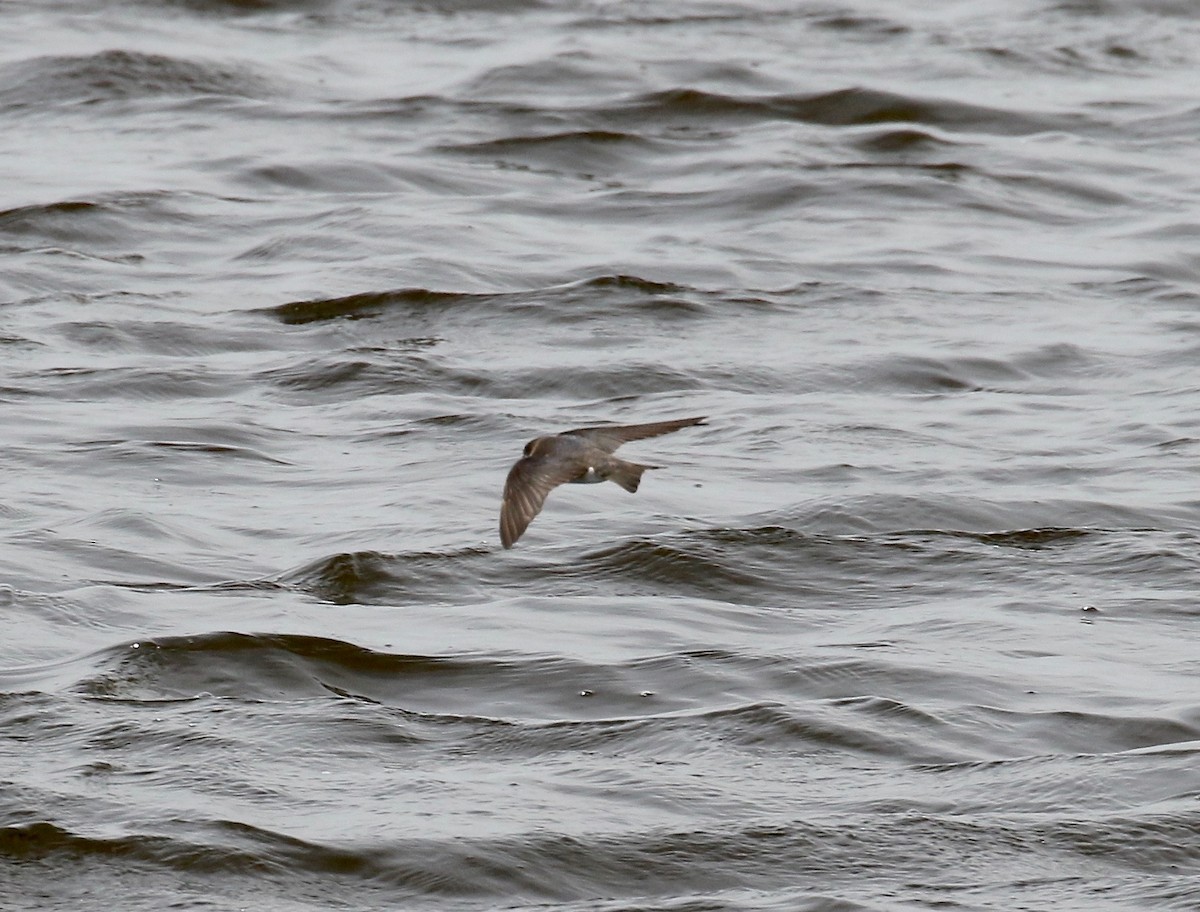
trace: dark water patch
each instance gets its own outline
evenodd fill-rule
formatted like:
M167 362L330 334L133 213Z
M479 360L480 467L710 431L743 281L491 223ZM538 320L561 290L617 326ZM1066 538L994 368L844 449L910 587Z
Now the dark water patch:
M484 717L554 718L558 717L612 715L617 708L646 707L646 700L622 682L619 672L556 656L461 655L457 656L423 656L379 652L336 640L299 635L218 632L185 637L161 637L113 648L102 655L108 670L88 677L74 688L83 694L140 702L170 700L202 695L246 701L280 701L348 699L430 716L474 720ZM588 701L584 692L584 682L592 682L601 698Z
M849 498L837 502L782 509L759 517L763 521L804 530L809 534L846 535L874 535L922 538L932 536L971 539L990 545L1015 546L1024 538L1053 543L1057 550L1079 545L1098 545L1127 535L1175 535L1160 531L1163 517L1159 510L1111 502L1062 499L1045 499L1005 501L931 494L920 497L901 495Z
M882 718L872 718L861 709L880 703L878 698L854 698L827 706L783 707L765 708L761 711L769 714L770 727L763 726L764 730L749 733L750 743L777 749L784 743L807 744L814 750L832 750L841 755L874 756L888 762L922 763L949 754L960 757L964 755L950 749L944 741L932 748L933 730L940 727L916 714L921 724L895 724L897 714ZM843 707L852 710L848 713L841 711Z
M31 234L60 241L80 239L77 228L81 223L94 222L97 215L108 210L103 204L87 201L64 201L51 204L25 206L6 210L0 213L0 231L10 234L27 235Z
M468 295L413 288L393 291L361 293L337 298L296 301L275 306L265 311L286 325L298 325L344 319L353 320L377 317L389 310L413 311L440 310L452 307L461 301L485 296Z
M1133 3L1118 2L1118 0L1058 0L1050 6L1052 10L1082 17L1095 17L1123 21L1132 15L1151 13L1157 16L1168 17L1178 17L1192 20L1195 16L1195 7L1187 0L1139 0Z
M269 450L280 445L273 428L230 421L182 420L142 423L114 424L108 429L116 432L116 436L78 439L63 444L63 451L70 454L102 454L111 451L117 459L152 459L158 461L169 458L174 454L184 455L197 453L282 464L293 464Z
M621 592L632 594L669 591L674 594L734 601L753 593L762 599L764 592L790 591L796 596L812 593L804 586L794 590L786 583L774 585L760 563L753 560L748 548L739 549L735 555L721 540L718 532L714 537L699 535L636 539L585 554L579 561L557 571L556 575L570 579L605 579L618 586ZM800 584L800 580L790 575L788 583Z
M914 129L888 129L880 131L874 131L855 141L856 147L867 153L888 155L941 150L956 144L926 131Z
M735 188L698 183L683 189L657 189L658 183L630 188L621 187L595 196L587 212L588 220L614 226L661 219L664 212L673 212L676 218L684 222L702 217L712 219L721 231L740 231L745 218L783 217L795 212L796 208L810 204L823 195L820 186L808 172L790 168L764 175ZM539 201L534 201L526 211L531 215L544 215L547 208ZM907 183L896 185L896 192L923 194L922 190Z
M1200 828L1200 808L1193 807L1176 813L1133 815L1116 814L1101 820L1067 818L1033 826L1034 833L1052 847L1078 856L1109 861L1143 873L1158 872L1179 876L1183 871L1194 870L1200 863L1200 847L1194 835Z
M76 456L85 455L90 469L99 476L126 473L133 467L154 471L157 480L174 485L207 486L212 481L205 473L198 477L194 473L207 461L232 475L254 475L247 467L257 464L276 466L294 466L292 462L255 448L208 441L130 439L126 438L100 438L69 443L63 452ZM236 463L244 466L240 472L232 468Z
M409 560L397 561L393 556L371 551L338 554L319 559L282 575L278 581L310 593L319 598L337 604L376 603L403 598L412 578L429 580L430 589L438 589L445 580L445 574L435 574L435 568L450 556L430 554L424 561L418 555L414 562L417 566L411 576L403 571L409 564ZM456 564L472 556L472 551L458 554Z
M443 147L445 151L466 154L491 160L514 161L576 174L601 170L608 172L640 163L655 146L651 142L637 135L623 132L603 130L582 130L540 135L512 137Z
M45 344L27 337L18 335L0 334L0 346L12 350L31 350L40 347Z
M737 908L750 896L788 897L788 908L837 912L878 907L843 900L809 901L791 891L810 890L825 894L881 889L926 904L974 907L981 896L1005 895L1017 898L1045 890L1080 908L1117 899L1182 893L1190 878L1179 872L1195 861L1186 815L1023 822L992 817L960 819L947 815L897 811L892 813L728 821L723 826L664 827L648 831L578 835L531 833L507 838L476 835L451 841L412 836L372 845L325 843L242 823L214 821L193 829L192 838L141 836L110 839L81 836L54 824L38 823L3 830L5 855L32 860L47 851L87 862L102 859L158 864L204 877L225 860L233 874L256 873L259 897L333 901L349 889L369 898L383 891L389 900L505 902L572 909L660 909L674 912ZM1150 837L1158 850L1136 889L1128 887L1129 869L1137 869L1138 836ZM1071 874L1046 874L1047 855ZM759 899L744 908L764 908Z
M1008 359L1015 371L1043 378L1094 377L1111 376L1113 364L1111 359L1071 343L1059 342L1040 346L1010 355Z
M704 377L656 363L634 362L591 368L533 367L488 371L454 365L413 351L374 349L368 357L322 357L260 372L255 377L272 387L281 398L291 403L342 402L348 397L360 399L370 396L420 393L435 389L441 394L515 400L524 400L557 396L565 399L614 401L621 397L670 393L702 388ZM368 354L361 349L351 354Z
M436 371L430 363L421 358L406 358L403 363L382 363L384 359L370 360L334 357L309 360L259 372L257 379L277 388L291 399L308 402L314 399L344 401L344 397L360 398L366 396L394 393L426 387Z
M179 699L204 694L233 697L242 700L290 700L330 696L332 685L347 675L360 678L360 688L371 677L395 677L453 671L454 660L388 655L335 640L289 635L259 635L224 632L182 637L155 638L108 649L103 658L111 668L80 683L76 689L87 695L139 700Z
M1005 581L1022 586L1044 574L1079 573L1112 580L1134 573L1182 581L1198 567L1189 537L1111 527L1054 525L998 529L987 506L956 512L934 503L907 516L901 510L894 520L944 518L946 526L890 529L854 508L848 518L825 511L813 519L737 528L723 527L630 538L601 548L573 553L568 561L547 560L536 551L520 563L502 560L489 548L403 554L361 552L332 555L280 576L277 581L336 604L416 604L423 600L471 602L514 586L550 587L559 594L585 593L598 584L615 596L674 596L795 609L841 606L872 607L882 601L916 602L966 587L987 592ZM1012 552L1030 555L1023 564L1012 565ZM824 532L832 522L857 531ZM1054 507L1041 504L1037 513L1053 516ZM536 549L539 535L527 544Z
M270 12L295 12L311 14L317 14L327 10L334 10L345 5L341 0L153 0L149 2L137 0L153 10L163 6L181 8L195 13L219 16L234 14L252 14Z
M1065 528L1037 528L1031 529L1010 530L988 533L959 533L985 544L1029 550L1042 550L1063 543L1074 544L1078 539L1097 534L1097 530Z
M540 97L521 102L466 97L456 98L435 94L424 94L345 101L321 113L333 122L369 123L389 126L401 121L411 129L424 127L430 130L429 151L462 143L485 141L501 135L541 135L563 130L565 124L601 130L601 126L582 123L574 108L564 112L546 106ZM460 171L455 175L460 193L465 175Z
M498 424L491 415L461 414L438 414L415 419L415 424L435 428L460 428L482 433L486 429L495 429ZM402 429L391 429L383 432L384 436L408 433Z
M523 399L558 398L580 401L599 399L613 400L618 397L659 395L701 389L706 385L702 376L692 371L677 369L658 362L626 362L601 368L576 368L566 371L560 368L530 368L508 371L501 375L489 376L474 372L456 371L452 376L459 390L501 399Z
M76 267L86 265L102 270L107 266L125 267L142 265L146 260L142 254L121 252L101 253L94 251L84 251L56 245L42 245L20 252L34 254L37 258L46 257L46 264ZM62 262L56 259L62 257Z
M540 98L548 92L554 97L578 95L593 97L598 94L614 95L627 90L638 82L636 75L614 68L606 57L584 50L575 50L517 62L507 62L487 69L456 89L456 97L464 100ZM498 6L515 5L516 0L495 0Z
M717 709L679 711L680 695L652 692L643 700L645 715L632 718L572 719L547 723L506 723L477 728L450 749L453 755L471 756L547 758L556 754L582 752L594 757L610 757L627 762L635 758L649 758L659 762L693 762L711 754L732 765L774 757L797 757L830 754L874 755L886 762L926 762L938 758L976 756L948 747L946 725L897 701L855 697L829 703L750 703ZM699 659L680 665L687 655L670 658L672 665L689 673L690 702L721 696L728 702L733 694L719 690L724 677L702 667ZM887 713L871 710L885 703L891 708Z
M96 512L60 527L60 531L72 530L78 532L85 531L100 540L111 539L120 536L131 536L152 541L172 540L193 545L201 545L201 540L191 534L181 525L171 522L167 517L157 518L142 510L125 507L112 507Z
M820 14L811 20L811 25L816 28L859 36L891 38L909 34L911 29L901 23L884 18L845 12Z
M964 131L1005 135L1027 135L1064 127L1062 119L1038 116L1030 112L992 108L943 99L927 99L863 88L852 88L806 95L731 96L685 88L679 88L635 97L621 106L598 109L593 114L602 120L617 123L630 120L636 123L668 130L697 123L730 125L778 120L793 121L829 126L864 126L897 123L920 124L948 131ZM1072 115L1078 128L1086 123L1077 115Z
M1128 207L1132 210L1140 208L1142 202L1115 190L1108 180L1089 183L1061 173L1043 174L1006 173L992 175L1011 195L1019 193L1021 197L1007 204L1002 201L986 200L980 204L980 208L991 208L997 211L1012 211L1025 220L1036 217L1042 224L1077 226L1081 220L1096 219L1107 224L1112 217L1113 210Z
M234 593L265 593L290 591L291 587L267 579L245 580L220 580L194 584L157 581L149 582L140 582L116 579L95 582L108 586L118 587L123 590L151 593L215 593L219 594Z
M1098 575L1113 582L1123 581L1129 584L1140 581L1154 589L1182 583L1200 571L1200 536L1190 532L1166 533L1151 529L1110 534L1098 545L1089 562Z
M951 357L933 358L917 356L893 355L880 363L856 366L853 383L870 388L914 394L948 394L1008 390L1025 386L1029 376L1008 360L979 357Z
M1179 437L1173 439L1167 440L1154 444L1155 449L1168 452L1194 453L1200 446L1200 438L1190 437Z
M613 319L647 318L682 319L712 315L721 309L726 299L722 293L674 283L651 280L636 275L610 274L597 276L560 286L537 289L528 294L527 299L540 305L547 315L567 323L583 323ZM763 303L757 300L739 299L730 303L751 307Z
M939 758L970 756L947 748L944 741L936 750L930 746L944 726L933 718L896 702L870 698L850 698L842 701L788 705L773 703L753 703L717 709L630 718L556 721L551 723L494 725L469 735L451 750L454 755L486 755L496 757L547 757L559 752L578 752L621 759L652 758L659 762L678 761L694 762L707 754L721 755L722 762L733 764L770 757L796 757L832 753L863 756L874 755L888 763L923 763ZM863 708L888 703L890 712L862 712ZM659 701L656 694L646 700L646 710L653 710Z
M418 7L421 10L451 16L458 14L480 13L485 14L517 14L533 12L554 7L545 0L422 0ZM381 7L388 12L395 7L389 0L381 0Z
M179 209L177 199L163 193L105 194L91 199L67 200L53 203L22 206L0 212L0 234L7 234L38 243L68 246L103 245L127 245L135 240L144 242L149 230L146 225L179 225L192 224L194 220Z
M679 3L672 8L650 9L638 6L599 7L588 11L591 15L585 16L576 24L587 29L604 28L625 29L631 27L641 30L646 29L733 24L747 21L760 22L769 22L774 19L792 19L795 14L788 9L779 14L750 7L733 5Z
M455 318L463 316L516 317L524 314L549 322L595 320L605 316L627 314L629 308L670 316L685 312L701 312L718 297L712 293L673 284L653 281L630 275L615 274L598 276L572 283L516 292L482 293L447 292L416 288L360 293L341 297L287 302L261 311L288 325L302 325L338 320L374 319L387 315Z
M1154 61L1156 54L1145 45L1139 50L1126 41L1117 41L1099 37L1070 45L1057 40L1045 46L1027 45L1020 47L1006 46L1002 47L992 46L973 48L971 52L1003 67L1004 71L1027 74L1036 73L1052 74L1061 78L1068 75L1089 76L1093 78L1098 74L1119 74L1144 72Z
M781 608L825 607L832 600L842 605L868 605L899 592L913 599L929 593L943 572L929 565L937 551L927 551L918 543L900 537L832 536L810 533L783 526L722 528L640 539L587 555L558 574L572 578L603 580L623 594L649 594L663 591L742 604L772 605ZM882 567L889 567L894 575L891 584L879 586L871 582Z
M101 368L91 367L64 367L37 371L39 395L46 397L69 397L79 401L163 402L180 399L208 400L215 397L226 398L238 385L242 375L195 366L185 373L171 365L163 369L144 367Z
M321 559L280 576L279 581L336 604L415 604L427 601L474 601L513 585L526 586L550 582L563 594L587 591L590 581L601 578L610 580L618 592L627 594L649 589L664 591L669 570L648 568L649 586L632 565L658 562L644 557L643 551L655 549L652 542L629 547L618 547L561 565L556 563L500 561L494 549L473 548L454 551L391 555L374 552L344 553ZM720 587L703 579L715 570L706 566L700 578L689 581L685 572L675 573L673 591L682 595L698 589L710 592ZM679 557L701 565L704 558Z
M45 56L8 64L0 72L0 107L42 108L67 104L93 104L125 99L170 95L175 96L217 95L243 97L255 97L275 92L272 84L243 64L227 64L121 50L109 50L86 56Z
M1070 845L1066 826L1028 829L1016 822L985 818L957 820L950 816L910 813L873 816L863 814L791 820L732 821L721 827L663 828L646 832L579 836L532 834L515 839L472 839L453 846L405 842L371 854L373 879L397 886L417 884L431 895L501 895L546 901L621 896L643 903L652 897L711 897L723 890L751 888L777 895L789 889L817 889L835 892L881 880L895 885L896 871L906 871L905 896L969 903L980 890L979 879L1003 877L1006 882L1046 885L1044 850L1037 837L1054 832L1053 848L1062 853L1060 863L1077 863L1074 874L1051 878L1058 888L1098 899L1110 890L1104 858L1088 857L1088 839ZM322 871L321 860L307 854L298 861ZM1123 826L1089 825L1088 831L1123 830ZM1182 827L1175 822L1164 829L1183 838ZM414 865L426 875L420 882L414 876Z
M273 350L274 346L258 332L226 326L165 321L117 320L97 317L85 321L81 320L60 324L55 328L62 337L77 347L105 352L181 357ZM157 302L147 301L148 307Z
M996 737L1008 740L1012 754L1053 751L1065 754L1085 755L1121 752L1197 740L1200 736L1200 727L1174 719L1164 718L1127 716L1116 713L1094 713L1075 711L1025 712L987 707L967 711L979 724L1006 729L1008 734L1002 737L998 731Z
M696 650L599 665L552 655L408 655L377 651L336 640L298 635L221 633L154 638L111 647L86 661L42 671L39 679L62 681L69 670L82 675L69 689L88 697L153 707L176 701L199 701L191 715L171 719L119 718L89 726L88 743L109 750L128 750L136 744L170 752L179 741L216 750L245 725L266 725L267 705L294 706L269 726L305 728L313 745L343 738L398 746L465 737L457 752L531 756L566 751L605 751L628 755L688 756L724 747L773 752L839 750L923 763L945 762L996 750L957 723L946 722L920 707L921 695L957 679L962 694L986 695L988 687L968 676L904 668L881 659L816 662L795 657ZM313 701L314 721L297 720L296 701ZM195 727L195 712L225 718L224 724ZM770 694L778 703L745 702ZM263 705L248 715L236 706ZM354 707L378 707L367 717Z
M650 294L672 294L684 292L688 287L676 283L653 280L649 280L638 276L621 274L599 276L577 283L573 286L580 289L611 289L628 290Z
M675 548L702 555L716 566L672 581L670 589L724 600L800 608L828 605L867 608L883 602L905 603L940 597L953 591L983 593L1006 587L1046 586L1037 602L1044 609L1061 608L1065 581L1071 579L1072 603L1106 599L1114 584L1141 578L1154 588L1183 586L1200 565L1200 553L1191 535L1116 526L1055 526L990 530L981 514L984 530L974 531L966 513L938 528L830 534L795 524L712 530L664 538ZM625 546L614 553L627 559L618 566L601 566L623 591L646 578L653 583L663 571L644 553L633 559L637 547ZM596 556L591 554L578 572L595 572ZM1054 516L1054 506L1042 504L1037 512ZM1058 517L1064 519L1080 505L1068 505ZM1028 558L1014 564L1011 552L1023 552ZM875 525L860 514L857 525ZM925 517L942 512L935 503Z
M127 757L133 755L170 757L181 753L196 755L217 755L235 750L239 745L237 739L222 733L202 731L160 716L151 723L143 719L114 719L106 713L107 718L85 728L78 728L75 733L81 753L85 756ZM167 698L154 701L156 709L164 713L169 706L178 706L182 698ZM88 776L100 772L122 772L124 764L119 761L106 770L90 769ZM195 699L202 701L209 695L203 693ZM147 772L139 772L134 775L146 776Z
M963 810L978 810L988 805L1004 811L1056 811L1065 806L1111 809L1115 805L1166 807L1180 801L1186 802L1200 786L1192 786L1192 760L1200 747L1198 741L1157 745L1112 753L1074 752L1021 754L1021 744L1013 744L1007 755L995 759L912 765L913 773L936 775L946 798L953 798ZM965 710L972 726L984 721L972 713L995 714L995 707L973 706ZM1004 800L994 805L983 797L1003 787ZM1156 775L1146 776L1148 768L1154 768ZM1129 717L1117 717L1118 724ZM1029 713L1035 719L1039 713Z
M151 448L164 449L169 451L220 457L221 458L235 458L278 465L294 465L290 462L249 448L215 443L180 441L145 441L144 445Z
M365 679L410 676L442 672L454 673L455 668L469 668L470 662L379 653L349 643L317 637L286 635L259 635L218 632L184 637L162 637L114 648L106 654L114 669L79 685L79 690L89 695L128 698L176 698L202 694L237 697L241 700L293 700L304 697L329 696L330 690L322 678L322 671L334 678L347 674Z
M1200 295L1193 289L1178 280L1142 273L1129 277L1123 277L1115 280L1078 282L1077 286L1081 291L1128 300L1164 304L1180 304L1188 307L1200 301Z
M800 584L793 573L779 585L739 568L748 565L746 553L729 555L701 534L690 540L683 536L635 540L577 556L565 563L535 561L501 561L495 550L486 548L394 555L371 552L343 553L320 559L280 576L277 581L336 604L412 604L424 601L474 601L511 586L550 585L560 594L589 591L597 581L603 581L612 594L630 595L652 593L712 597L749 597L755 592L795 592L790 586Z
M48 821L0 828L0 855L19 862L37 861L52 856L80 859L100 859L111 862L152 863L198 874L213 873L238 874L271 872L275 867L259 855L207 844L188 843L172 837L141 834L122 837L98 837L78 834Z
M875 698L853 698L842 701L788 705L777 703L752 703L718 709L627 719L574 720L479 731L459 749L507 755L543 755L560 751L578 751L620 758L652 757L664 762L673 759L693 761L710 752L724 754L723 760L737 763L736 754L761 760L770 755L799 756L830 752L877 756L889 762L926 762L934 756L947 756L922 745L932 739L930 718L914 711L906 734L888 718L881 718L882 725L864 724L857 711L862 706L880 702ZM653 709L657 700L649 699L646 708Z
M638 383L621 383L629 371L641 369L642 365L618 365L586 371L565 371L561 368L481 370L433 353L442 338L425 336L394 340L388 345L355 346L338 353L299 360L252 374L254 379L270 388L272 395L292 404L335 403L381 395L425 394L435 390L439 395L523 399L548 390L588 391L590 396L629 395L648 388L656 391L693 388L699 381L679 372L647 365Z
M149 539L135 530L140 528L152 534L161 524L147 514L129 522L121 534L111 530L94 537L86 519L53 531L37 530L9 535L7 540L12 546L37 550L39 557L36 572L43 573L60 562L70 563L73 574L83 574L82 579L90 584L93 579L120 580L122 585L157 584L165 580L175 584L203 585L219 582L217 575L197 567L192 554L179 561L163 555L168 549L167 541L175 541L192 547L193 537L163 524L172 533L166 542L159 536ZM85 538L63 533L69 529L90 536ZM161 548L154 554L151 546L156 544Z
M354 257L362 253L359 247L346 237L345 224L338 216L328 219L329 229L325 228L324 219L306 225L300 230L295 230L256 241L236 255L235 259L239 262L257 265L292 261L297 258L313 261L326 261L338 253Z
M563 720L537 723L493 720L470 733L462 733L459 740L447 747L447 755L454 757L527 758L548 760L561 753L572 754L582 751L619 755L625 757L654 754L660 750L671 753L677 745L675 738L684 730L692 730L695 726L687 719L649 717L588 720ZM693 743L692 750L699 750L699 746Z
M318 193L343 194L392 192L402 183L402 179L385 165L346 161L325 160L303 164L272 164L247 169L239 178L244 184L261 190L264 186Z
M894 699L875 696L845 698L835 701L835 705L847 707L885 721L894 720L921 728L928 728L941 725L942 721L938 716L906 703Z

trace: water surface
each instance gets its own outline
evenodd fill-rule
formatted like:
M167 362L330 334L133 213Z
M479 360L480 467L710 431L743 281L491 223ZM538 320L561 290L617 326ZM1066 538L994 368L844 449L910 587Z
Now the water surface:
M1196 651L1200 337L1195 78L1200 21L1188 3L935 2L914 10L872 3L190 2L0 4L0 405L8 434L0 458L0 884L11 909L138 909L973 910L1190 910L1200 905L1200 652ZM634 498L612 485L559 488L513 552L501 549L495 530L503 477L530 437L575 426L696 416L710 423L621 450L656 466Z

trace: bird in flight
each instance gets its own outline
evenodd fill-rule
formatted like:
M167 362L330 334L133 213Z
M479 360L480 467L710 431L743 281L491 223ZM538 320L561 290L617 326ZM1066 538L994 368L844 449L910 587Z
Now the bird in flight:
M546 497L552 489L563 483L596 483L611 480L631 493L637 492L644 470L660 467L626 461L614 456L614 451L624 443L662 435L705 422L705 416L652 423L620 426L616 425L580 428L554 435L538 437L526 444L523 455L510 470L505 485L500 516L500 537L504 549L511 548L541 510Z

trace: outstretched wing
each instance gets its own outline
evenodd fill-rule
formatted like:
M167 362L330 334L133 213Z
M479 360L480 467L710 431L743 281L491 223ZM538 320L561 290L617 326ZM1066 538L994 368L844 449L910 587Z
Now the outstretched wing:
M546 497L553 488L570 480L574 473L560 465L557 469L548 464L547 460L535 457L524 457L516 462L510 471L505 484L500 516L500 539L505 550L511 548L542 509Z
M643 424L621 426L617 425L582 428L565 432L570 435L582 437L595 446L609 453L614 452L618 447L627 442L664 435L686 427L703 424L707 416Z

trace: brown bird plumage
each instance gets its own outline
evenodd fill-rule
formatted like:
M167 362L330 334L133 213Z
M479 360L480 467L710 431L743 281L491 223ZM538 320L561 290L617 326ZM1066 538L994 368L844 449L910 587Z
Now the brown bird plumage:
M500 537L504 548L511 548L542 508L545 498L552 489L563 483L595 483L612 480L631 493L637 492L643 471L658 467L625 461L613 455L614 451L626 442L663 435L690 426L704 424L704 416L636 425L587 427L533 439L525 445L523 457L515 463L508 475L504 491L500 517Z

